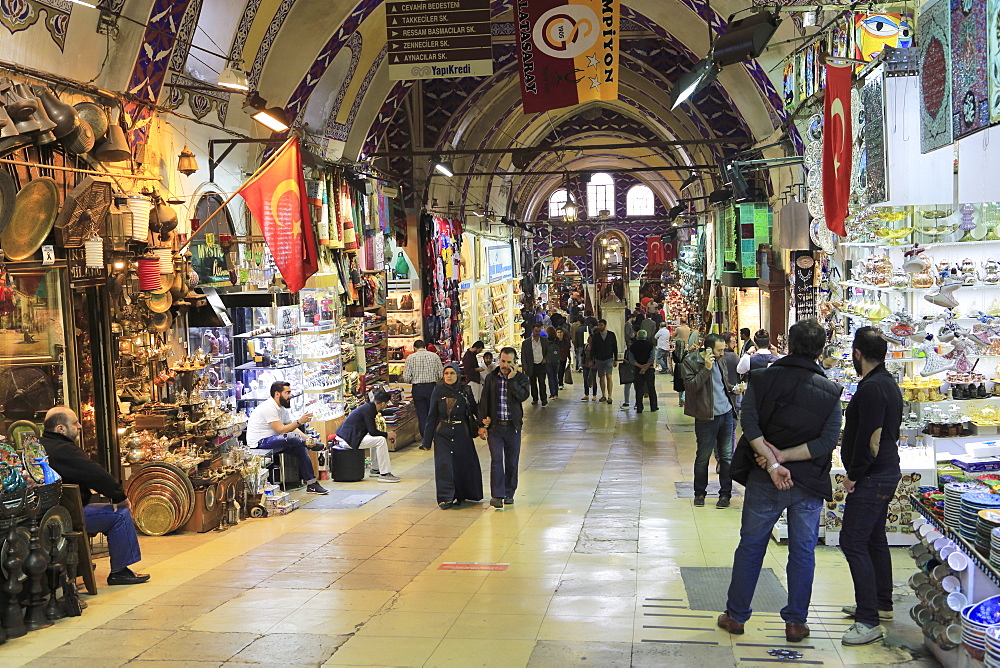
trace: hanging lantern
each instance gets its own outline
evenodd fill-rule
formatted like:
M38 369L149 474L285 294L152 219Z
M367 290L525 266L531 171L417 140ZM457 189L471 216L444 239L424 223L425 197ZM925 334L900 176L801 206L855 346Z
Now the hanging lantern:
M184 148L178 157L177 170L184 175L189 176L197 172L199 168L196 159L195 155L185 144Z
M104 243L102 239L98 237L94 237L84 241L85 261L85 266L89 269L99 269L104 267Z
M161 289L160 262L155 256L144 256L138 260L138 267L139 289L142 291L153 291Z
M132 195L127 198L127 205L132 214L131 232L130 237L138 241L146 241L149 234L149 216L152 209L152 202L147 196L141 195Z
M171 248L155 248L151 250L158 260L159 264L159 274L173 274L173 256Z

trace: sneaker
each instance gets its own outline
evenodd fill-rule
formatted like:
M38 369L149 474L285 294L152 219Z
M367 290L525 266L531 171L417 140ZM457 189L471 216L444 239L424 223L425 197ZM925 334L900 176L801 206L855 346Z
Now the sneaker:
M590 399L590 397L588 395L584 395L581 400L584 401L589 401Z
M694 499L693 505L697 507L701 507L705 505L705 496L701 495L703 496L695 496Z
M881 621L892 621L894 617L892 610L878 610L878 616ZM842 607L842 612L847 616L853 618L856 613L856 605L850 605Z
M504 505L510 505L514 504L514 500L513 497L505 497L503 500Z
M314 443L316 444L306 446L310 451L314 451L319 452L327 449L327 445L324 443Z
M400 482L400 478L390 473L380 474L378 478L378 482L391 483L395 483Z
M313 483L308 485L306 489L307 493L323 495L327 495L329 493L328 490L321 486L317 481Z
M541 404L542 407L546 407L548 405L548 401L543 401Z
M873 627L860 622L855 622L846 632L842 638L842 644L848 646L856 646L865 645L885 638L885 629L880 625Z
M724 496L720 496L715 507L721 509L730 507L730 497Z
M503 510L503 499L498 497L491 497L490 502L490 506L491 506L499 510Z
M369 477L377 478L381 473L376 469L371 469L369 475Z
M622 408L626 408L626 409L630 407L628 403L626 402L621 405Z

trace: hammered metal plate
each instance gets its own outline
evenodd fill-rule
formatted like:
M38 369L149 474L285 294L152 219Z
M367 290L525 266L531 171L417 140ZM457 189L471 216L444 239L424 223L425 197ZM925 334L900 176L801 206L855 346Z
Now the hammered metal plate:
M48 177L40 177L29 182L16 194L12 214L6 227L0 235L0 243L7 258L14 261L24 260L32 256L41 246L51 231L60 206L58 187L55 180Z
M169 532L173 527L176 521L176 516L173 508L167 499L157 496L147 496L140 500L135 510L134 517L136 525L144 534L152 536L162 536Z

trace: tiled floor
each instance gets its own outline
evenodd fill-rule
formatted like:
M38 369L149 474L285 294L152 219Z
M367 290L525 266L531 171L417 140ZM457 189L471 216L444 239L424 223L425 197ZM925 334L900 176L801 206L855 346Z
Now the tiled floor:
M358 510L299 510L288 516L248 521L227 532L142 539L143 568L154 576L148 585L101 589L84 614L0 646L0 666L79 666L358 665L399 666L753 666L774 663L767 649L786 646L778 614L756 614L743 636L731 636L713 627L717 611L690 610L679 568L730 565L738 538L740 499L729 509L693 508L690 499L678 499L674 482L690 480L695 442L690 420L681 414L673 394L661 393L661 411L640 413L581 400L578 384L544 408L528 406L517 503L500 513L480 504L441 512L435 505L432 456L413 447L392 455L394 471L404 480L395 486L366 481L340 487L388 492ZM838 612L853 590L840 550L820 546L811 620L813 636L797 647L811 665L938 665L923 652L919 631L906 615L912 599L905 582L913 566L903 549L894 551L898 603L887 643L856 649L843 648L838 639L848 624ZM785 547L771 543L765 564L784 582ZM505 571L461 570L440 566L447 563L509 564ZM106 575L107 559L98 561L100 582ZM489 455L480 447L481 464L488 471Z

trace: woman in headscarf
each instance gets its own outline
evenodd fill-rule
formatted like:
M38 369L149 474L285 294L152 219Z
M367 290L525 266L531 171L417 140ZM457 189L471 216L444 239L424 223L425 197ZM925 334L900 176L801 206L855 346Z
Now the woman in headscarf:
M461 382L461 373L457 364L451 363L444 366L442 382L436 386L431 396L423 443L424 447L434 446L435 474L438 505L441 510L460 505L464 501L479 501L483 499L482 473L473 438L481 425L477 417L477 405L470 389Z

